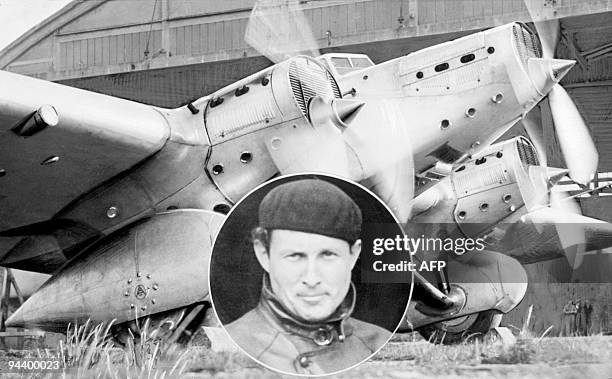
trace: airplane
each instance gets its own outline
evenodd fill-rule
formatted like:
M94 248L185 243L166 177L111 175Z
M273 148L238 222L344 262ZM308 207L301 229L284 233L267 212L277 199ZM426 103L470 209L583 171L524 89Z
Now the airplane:
M216 234L233 205L253 188L278 175L308 171L339 175L364 184L390 206L399 221L447 222L464 235L489 236L500 250L450 259L446 272L431 276L416 274L413 300L400 330L417 330L428 336L441 329L448 335L446 342L456 342L468 332L486 330L499 324L500 315L513 309L523 299L528 283L518 255L503 254L508 243L495 229L502 222L529 224L537 216L557 229L549 194L551 185L567 172L576 183L588 183L597 166L597 153L587 130L570 98L558 84L575 62L544 56L538 36L523 23L510 23L375 65L364 55L334 54L314 58L296 55L181 107L165 109L0 71L0 202L0 266L51 274L51 278L7 320L6 325L64 331L68 323L111 322L126 328L139 317L162 317L208 304L207 267ZM570 170L549 169L541 164L541 154L534 143L523 137L497 144L493 143L547 97L555 115L555 127ZM608 224L589 219L600 233L609 233Z

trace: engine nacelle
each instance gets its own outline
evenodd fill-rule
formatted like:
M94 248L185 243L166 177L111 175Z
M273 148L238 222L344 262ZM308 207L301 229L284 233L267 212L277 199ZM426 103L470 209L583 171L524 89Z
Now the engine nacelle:
M290 128L292 133L312 130L309 112L309 101L316 96L327 99L341 98L337 83L331 74L317 60L304 56L299 56L273 66L212 94L205 109L204 120L212 147L206 166L208 172L216 185L228 199L234 202L253 188L267 180L278 172L278 168L271 159L270 150L277 148L282 142L283 129ZM257 165L257 169L253 169L252 164Z
M548 200L538 197L547 193L546 168L539 166L539 160L535 148L526 138L518 137L489 147L477 156L453 168L450 174L415 198L413 202L413 221L419 223L443 223L455 226L466 237L479 237L489 232L494 228L503 227L504 222L509 222L524 214L526 201L529 205Z
M214 212L195 210L178 210L158 214L124 230L119 231L100 241L73 259L49 280L20 307L7 321L7 325L13 327L35 327L47 330L64 331L68 323L84 324L88 319L95 324L115 319L115 323L120 323L140 317L167 311L205 300L208 295L208 264L212 249L212 244L224 217Z

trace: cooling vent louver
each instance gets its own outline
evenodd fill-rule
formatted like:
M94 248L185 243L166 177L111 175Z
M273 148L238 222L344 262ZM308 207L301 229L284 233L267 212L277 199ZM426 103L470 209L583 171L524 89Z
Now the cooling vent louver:
M530 32L527 28L519 24L515 24L513 27L513 31L514 41L522 62L526 63L528 58L532 57L535 58L542 58L542 53L540 47L539 41L537 37L534 33Z
M526 165L539 165L539 161L535 150L531 144L522 138L517 141L517 148L521 162Z
M289 79L293 94L300 109L306 118L308 115L308 104L310 99L316 96L342 98L336 82L329 72L317 64L306 59L294 59L289 66Z

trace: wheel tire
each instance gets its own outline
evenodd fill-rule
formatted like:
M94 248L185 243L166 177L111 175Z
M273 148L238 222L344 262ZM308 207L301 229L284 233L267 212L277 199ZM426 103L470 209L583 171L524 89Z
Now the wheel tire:
M461 318L452 319L422 327L418 331L425 339L432 343L450 345L460 343L471 337L482 337L491 329L500 325L502 314L496 310L488 310L482 312L460 317Z

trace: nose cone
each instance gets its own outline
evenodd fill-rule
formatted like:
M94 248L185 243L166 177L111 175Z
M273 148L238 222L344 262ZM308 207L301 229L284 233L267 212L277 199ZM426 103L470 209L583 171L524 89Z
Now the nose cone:
M569 174L569 170L560 168L551 167L547 167L547 174L548 182L551 186L556 184L564 177Z
M50 295L44 291L35 293L29 298L7 319L6 324L9 327L37 328L50 331L64 331L67 323L77 319L64 309L62 304L48 300L45 295Z
M311 122L315 125L323 125L330 122L341 131L344 131L362 108L365 103L356 100L334 99L325 99L319 96L318 96L311 99L309 106L309 113Z
M365 104L364 102L351 100L337 99L333 99L333 106L338 119L343 123L347 125L350 124L351 121Z
M554 85L558 83L569 71L576 63L574 60L555 59L535 58L529 58L527 65L529 75L538 92L543 96L547 95Z
M556 82L559 82L571 69L577 62L573 60L557 59L552 59L550 64L553 78Z

